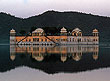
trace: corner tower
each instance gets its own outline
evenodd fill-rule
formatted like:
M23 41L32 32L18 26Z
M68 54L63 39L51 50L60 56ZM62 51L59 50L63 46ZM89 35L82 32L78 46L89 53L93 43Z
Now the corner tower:
M16 36L16 32L13 28L11 31L10 29L10 43L11 45L15 45L16 43L16 39L15 34Z
M61 34L61 36L66 36L67 35L67 31L66 28L63 27L60 32Z
M93 32L93 43L95 44L99 44L99 33L97 29L94 29Z
M99 32L97 31L99 30L95 29L93 31L93 36L97 37Z

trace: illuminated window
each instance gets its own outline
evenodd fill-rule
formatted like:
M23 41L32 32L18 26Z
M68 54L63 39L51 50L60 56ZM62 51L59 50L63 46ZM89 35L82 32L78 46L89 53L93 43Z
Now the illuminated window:
M37 41L38 43L39 39L40 38L33 38L33 41L36 42Z

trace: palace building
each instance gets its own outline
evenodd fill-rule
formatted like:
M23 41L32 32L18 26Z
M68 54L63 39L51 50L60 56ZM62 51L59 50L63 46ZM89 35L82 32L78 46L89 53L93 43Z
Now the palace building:
M10 30L10 44L13 45L67 45L78 44L82 45L80 44L99 44L99 37L98 33L99 33L97 29L95 29L92 31L93 35L89 36L84 36L82 35L82 31L78 28L73 29L73 31L71 32L67 32L67 29L63 27L60 32L60 35L58 36L47 36L45 32L42 28L38 28L32 32L32 35L20 36L16 36L16 31L14 29Z

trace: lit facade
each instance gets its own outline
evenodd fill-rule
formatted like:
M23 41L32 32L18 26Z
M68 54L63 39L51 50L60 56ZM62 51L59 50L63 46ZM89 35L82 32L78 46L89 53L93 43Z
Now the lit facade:
M46 36L45 32L42 28L38 28L34 31L33 31L31 36L16 36L16 31L14 29L10 30L10 44L13 45L13 44L16 45L16 44L21 45L56 45L54 44L65 45L80 44L99 44L99 37L98 33L99 33L97 29L95 29L92 31L93 35L91 36L84 36L82 35L82 31L78 28L76 28L71 32L68 33L67 31L68 30L63 27L60 32L60 35L58 36Z

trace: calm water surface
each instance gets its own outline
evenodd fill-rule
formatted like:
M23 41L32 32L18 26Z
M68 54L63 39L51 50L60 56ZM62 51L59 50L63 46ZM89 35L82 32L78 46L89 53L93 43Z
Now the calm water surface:
M13 46L5 45L0 45L0 81L110 81L110 76L109 78L110 72L110 47L108 46L89 45L80 45L62 46L17 46L11 45Z

